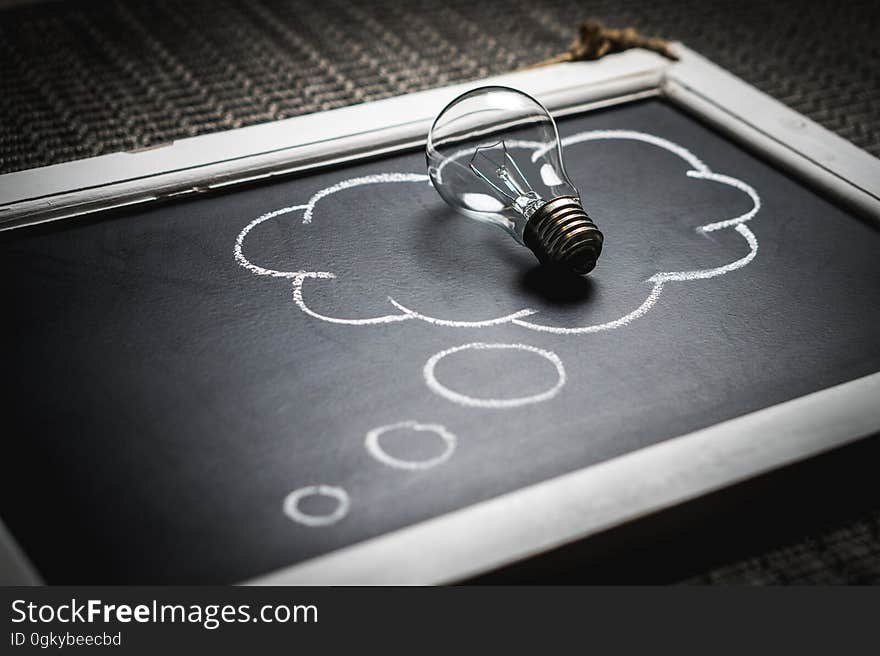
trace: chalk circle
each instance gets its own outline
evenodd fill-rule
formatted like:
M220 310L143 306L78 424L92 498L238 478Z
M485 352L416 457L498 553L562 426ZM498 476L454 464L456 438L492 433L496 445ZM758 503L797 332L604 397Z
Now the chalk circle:
M307 526L314 527L331 525L337 522L347 515L350 505L350 499L345 490L339 487L323 485L318 485L299 488L289 493L284 500L283 505L284 512L290 519ZM304 498L317 495L334 498L337 502L337 507L332 513L321 515L308 514L299 509L299 504Z
M368 452L379 461L392 467L408 470L425 470L440 464L449 459L455 450L457 439L455 435L439 424L423 424L410 420L379 427L371 430L366 434L365 445ZM439 436L445 445L444 451L437 456L423 460L406 460L388 454L381 445L380 438L383 434L393 431L405 429L420 432L432 432Z
M438 395L451 401L468 407L504 409L547 401L555 397L566 382L566 374L562 361L554 352L523 344L495 343L474 342L447 349L431 356L424 366L423 373L427 386ZM435 374L435 367L440 360L455 353L470 350L492 350L490 349L517 350L537 354L553 364L557 373L557 381L552 387L540 393L527 396L501 399L472 397L452 390L438 381Z

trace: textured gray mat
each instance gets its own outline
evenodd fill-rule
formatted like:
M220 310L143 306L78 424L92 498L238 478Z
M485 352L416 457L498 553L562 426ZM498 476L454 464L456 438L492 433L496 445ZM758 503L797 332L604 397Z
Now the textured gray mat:
M504 72L548 57L566 48L577 21L592 15L612 26L633 26L646 33L680 40L751 83L874 154L880 156L880 46L875 31L880 22L880 2L810 3L782 0L773 2L629 1L451 0L358 2L351 0L217 0L117 2L71 0L12 7L0 13L0 173L20 170L308 113ZM695 579L710 582L880 582L880 513L873 513L762 556L717 569Z
M5 172L160 143L169 140L297 115L498 73L541 60L565 48L578 20L592 14L612 26L632 25L645 32L681 40L767 92L875 154L880 154L880 47L874 31L880 20L878 2L808 4L793 1L751 2L652 1L546 2L535 0L352 1L228 0L109 2L68 0L7 9L0 23L0 171Z
M852 584L880 584L880 513L875 512L831 530L806 537L794 543L754 557L720 567L688 581L692 583L731 584L810 584L829 585Z

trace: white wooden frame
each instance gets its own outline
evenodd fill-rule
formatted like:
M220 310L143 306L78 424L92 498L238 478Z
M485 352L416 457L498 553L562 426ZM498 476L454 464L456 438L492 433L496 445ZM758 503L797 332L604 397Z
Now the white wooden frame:
M511 85L537 96L557 115L574 114L643 97L659 96L689 111L822 192L874 221L880 221L880 161L743 82L680 44L673 46L680 58L676 63L650 52L633 50L595 62L562 64L181 141L163 147L104 156L0 176L0 231L60 220L117 207L206 192L223 187L405 149L423 144L433 116L464 89L487 84ZM461 580L504 566L797 461L880 432L880 372L694 432L371 539L248 581L257 584L443 583ZM0 583L40 583L40 577L0 522Z

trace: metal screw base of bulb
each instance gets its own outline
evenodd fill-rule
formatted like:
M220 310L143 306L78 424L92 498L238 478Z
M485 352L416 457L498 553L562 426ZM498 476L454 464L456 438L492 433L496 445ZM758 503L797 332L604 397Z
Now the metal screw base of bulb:
M547 202L533 214L525 226L523 238L525 245L533 251L541 263L568 269L579 275L584 275L592 271L602 250L603 235L588 215L578 199L573 197L558 197Z

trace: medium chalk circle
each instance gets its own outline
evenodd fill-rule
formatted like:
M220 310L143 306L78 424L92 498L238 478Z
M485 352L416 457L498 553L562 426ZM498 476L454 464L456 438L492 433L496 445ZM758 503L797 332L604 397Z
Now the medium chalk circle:
M289 493L283 503L283 511L290 519L307 526L314 527L331 525L337 522L347 515L350 505L349 495L341 487L322 485L299 488ZM299 505L304 498L315 495L328 496L337 500L337 507L332 513L325 515L318 515L308 514L300 510Z
M423 424L410 420L372 429L366 434L365 447L372 456L381 462L392 467L409 470L424 470L440 464L449 459L455 450L457 440L456 436L449 431L444 426L437 424ZM392 456L385 451L380 443L380 437L387 432L406 429L419 432L425 431L434 433L442 439L445 445L444 451L436 457L424 460L406 460Z
M446 399L465 406L482 408L505 409L546 401L555 397L566 382L566 374L562 361L554 352L523 344L491 343L470 343L444 350L432 356L425 364L423 371L426 384L433 392ZM487 350L490 349L501 349L518 350L537 354L549 361L555 367L557 374L557 381L552 387L545 391L534 395L505 399L483 398L475 398L452 390L439 382L435 374L435 368L438 362L444 358L455 353L467 350Z

